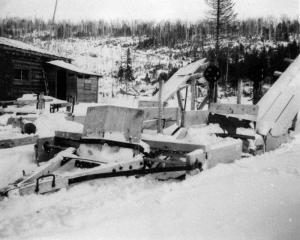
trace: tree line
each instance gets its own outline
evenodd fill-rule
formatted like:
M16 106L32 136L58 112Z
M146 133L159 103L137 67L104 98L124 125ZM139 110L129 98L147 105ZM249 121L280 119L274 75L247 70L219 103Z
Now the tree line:
M214 32L213 22L209 19L196 22L179 21L162 21L158 22L150 21L115 21L106 21L102 20L96 21L81 21L76 23L68 21L60 21L53 24L51 21L46 21L42 19L33 19L11 18L0 18L0 36L9 37L19 39L30 40L37 37L46 40L52 38L62 39L76 37L82 38L91 37L103 37L108 36L112 37L131 36L146 36L152 40L145 43L145 46L141 45L140 47L157 47L162 46L175 47L179 44L188 42L192 43L196 36L199 39L210 39ZM270 18L263 18L240 20L233 21L226 29L226 35L230 38L241 37L241 36L249 38L259 37L266 40L283 41L289 40L290 36L299 34L300 30L300 23L295 19L289 19L285 17L280 19Z

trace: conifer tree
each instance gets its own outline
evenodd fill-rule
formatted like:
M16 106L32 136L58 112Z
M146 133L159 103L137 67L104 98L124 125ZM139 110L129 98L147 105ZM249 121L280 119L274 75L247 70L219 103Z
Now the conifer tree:
M221 38L223 38L227 32L229 28L231 23L233 22L236 17L236 13L234 11L234 5L235 5L232 0L206 0L206 2L210 8L209 13L210 20L212 21L213 26L214 30L215 48L216 57L218 58L220 46L220 42Z

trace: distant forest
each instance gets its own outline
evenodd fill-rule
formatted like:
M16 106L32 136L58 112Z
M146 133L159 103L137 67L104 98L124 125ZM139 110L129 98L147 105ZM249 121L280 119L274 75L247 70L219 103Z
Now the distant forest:
M101 20L97 21L83 21L75 23L68 21L62 21L54 23L40 19L33 19L35 20L16 18L5 18L0 20L0 36L9 37L17 39L21 39L30 41L30 38L39 38L43 40L47 40L51 38L62 39L75 37L79 38L112 36L110 37L133 36L146 36L152 40L147 43L153 45L148 47L157 47L161 46L176 47L175 45L193 41L196 37L202 39L210 39L214 30L210 21L200 21L195 23L180 21L163 21L159 22L147 21L105 21ZM300 30L300 25L298 21L285 18L278 19L272 18L263 19L260 18L256 19L251 19L235 21L231 26L228 26L226 30L227 36L231 39L242 36L248 38L253 38L258 37L265 40L284 41L288 41L290 36L298 35Z

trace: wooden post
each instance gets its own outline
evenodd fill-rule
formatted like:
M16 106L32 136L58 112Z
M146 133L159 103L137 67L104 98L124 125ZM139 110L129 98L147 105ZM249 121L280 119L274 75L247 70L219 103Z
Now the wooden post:
M158 98L159 96L158 103L158 118L157 131L158 133L162 133L162 121L163 109L162 96L163 86L164 80L161 78L159 78L159 94Z
M185 112L182 102L182 98L180 90L178 90L177 93L177 97L178 103L180 110L181 116L180 127L184 127L184 118Z
M218 94L218 84L217 80L214 84L214 91L213 89L214 93L213 100L215 104L217 102Z
M237 104L241 104L242 90L242 80L240 79L238 79L237 95Z
M45 108L45 104L44 93L41 93L37 95L37 103L36 108L39 109L43 109Z
M196 79L192 79L191 82L191 110L195 110L196 94Z

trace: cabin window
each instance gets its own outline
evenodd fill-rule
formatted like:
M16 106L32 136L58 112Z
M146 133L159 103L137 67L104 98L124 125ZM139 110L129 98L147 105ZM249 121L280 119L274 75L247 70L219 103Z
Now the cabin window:
M29 70L27 69L15 69L15 74L14 72L15 76L15 79L22 80L29 80Z
M42 70L34 69L36 70L32 70L32 79L43 79L44 78Z
M84 79L84 90L91 90L92 84L91 80L89 79Z

